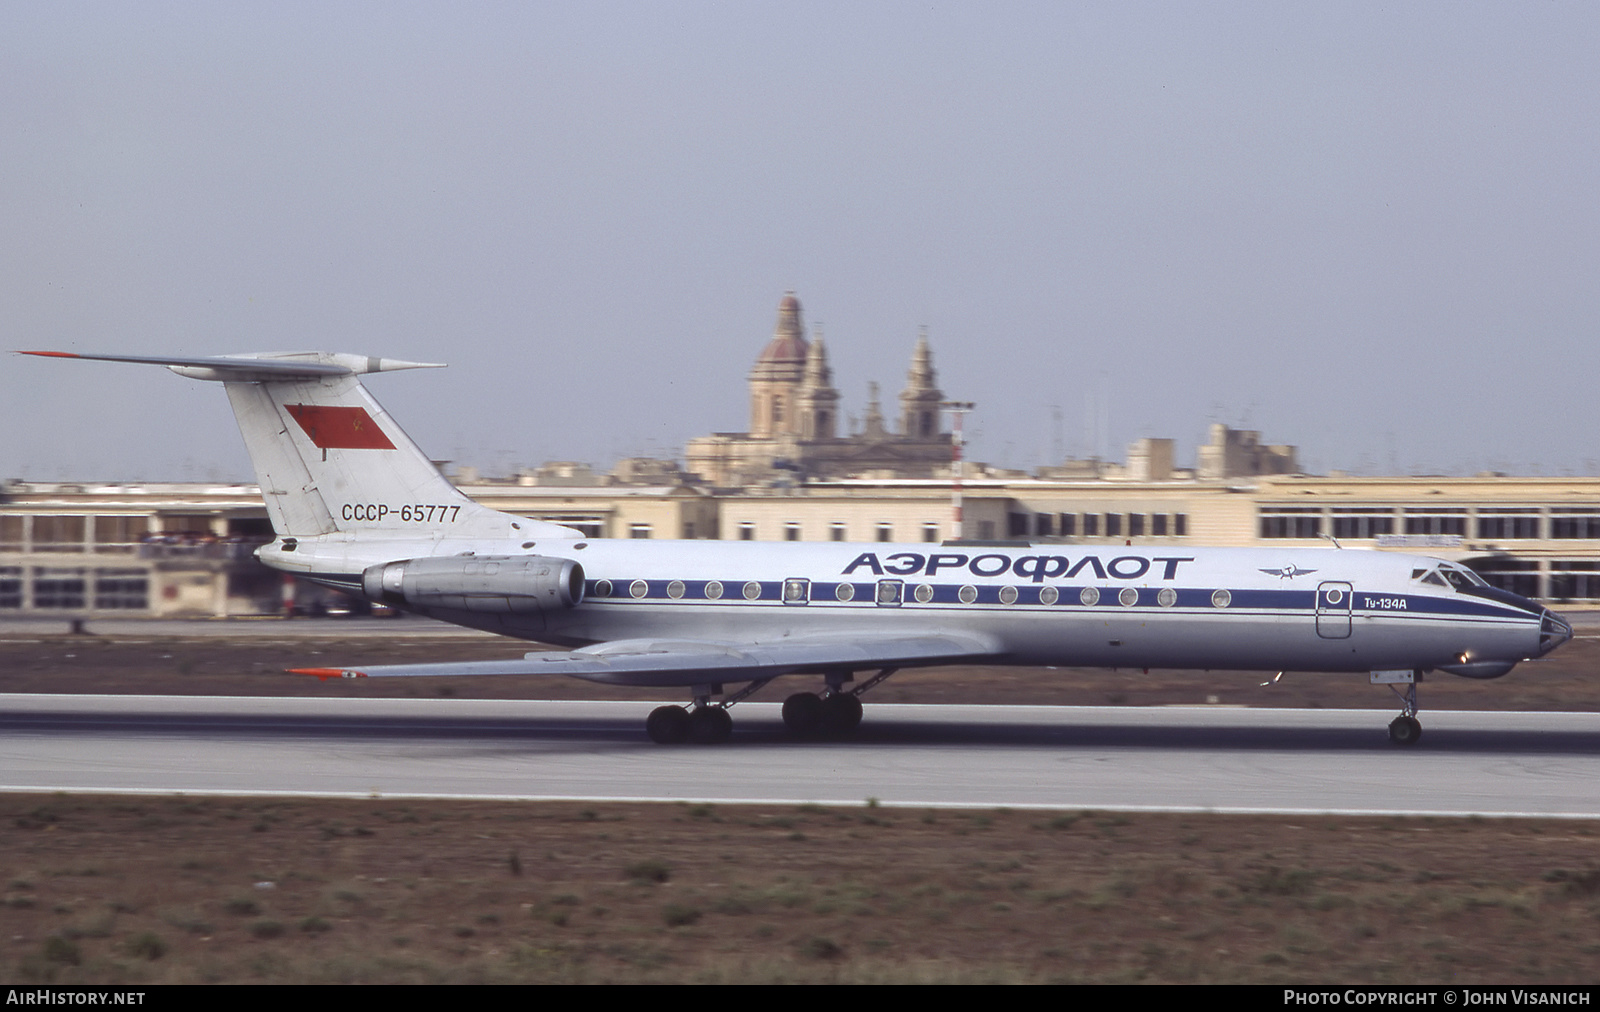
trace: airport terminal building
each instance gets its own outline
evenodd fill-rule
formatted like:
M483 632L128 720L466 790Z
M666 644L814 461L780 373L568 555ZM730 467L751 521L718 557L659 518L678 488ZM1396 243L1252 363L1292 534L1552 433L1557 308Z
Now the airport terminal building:
M977 479L964 484L964 537L984 540L1031 540L1055 543L1250 546L1296 549L1369 548L1437 556L1467 563L1496 586L1549 602L1600 604L1600 478L1446 477L1353 478L1288 475L1211 479L1187 476L1163 477ZM254 548L272 537L258 489L254 485L11 483L0 486L0 615L238 616L280 614L291 597L302 610L328 604L323 590L293 586L254 559ZM573 526L589 537L812 541L935 542L954 537L950 482L937 479L858 478L726 490L696 485L527 485L513 481L462 483L466 494L498 510Z

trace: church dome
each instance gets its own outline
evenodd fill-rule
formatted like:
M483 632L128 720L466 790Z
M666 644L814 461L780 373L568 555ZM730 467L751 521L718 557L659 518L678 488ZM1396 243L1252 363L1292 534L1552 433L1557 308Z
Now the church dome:
M776 326L772 337L758 358L757 364L803 366L807 358L808 344L804 336L800 304L793 292L786 294L780 301Z

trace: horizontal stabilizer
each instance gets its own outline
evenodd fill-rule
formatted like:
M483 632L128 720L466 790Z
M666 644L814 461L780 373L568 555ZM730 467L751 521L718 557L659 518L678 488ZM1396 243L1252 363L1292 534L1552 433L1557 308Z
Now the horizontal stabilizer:
M443 364L414 362L338 353L312 352L267 353L204 357L112 355L48 351L22 351L21 355L159 365L190 378L223 381L264 381L326 378L414 368L442 368Z
M358 668L302 668L290 672L323 678L484 676L495 675L561 675L609 684L669 686L758 679L799 672L926 665L994 659L1000 650L985 638L965 635L866 635L790 638L775 643L745 643L673 640L620 640L568 652L531 653L520 659L387 665Z

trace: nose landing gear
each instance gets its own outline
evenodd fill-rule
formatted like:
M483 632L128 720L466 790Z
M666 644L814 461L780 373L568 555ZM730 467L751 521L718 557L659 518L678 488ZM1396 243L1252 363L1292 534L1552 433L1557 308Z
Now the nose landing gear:
M1389 724L1388 729L1391 743L1401 746L1412 746L1419 740L1423 728L1416 716L1418 712L1417 695L1417 684L1422 680L1423 674L1420 670L1401 670L1397 671L1371 671L1372 684L1385 684L1403 701L1402 713ZM1403 692L1396 686L1403 685L1407 686Z

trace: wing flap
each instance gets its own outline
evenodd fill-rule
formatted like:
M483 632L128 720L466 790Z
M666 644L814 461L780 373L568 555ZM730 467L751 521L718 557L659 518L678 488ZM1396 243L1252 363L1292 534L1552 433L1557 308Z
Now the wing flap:
M1000 653L995 644L983 637L955 634L865 635L787 639L770 643L745 643L679 640L635 640L613 641L568 652L538 652L502 661L445 662L351 668L303 668L290 671L321 678L485 676L500 675L564 675L606 684L652 686L694 685L707 682L751 680L798 672L926 665L992 659Z

